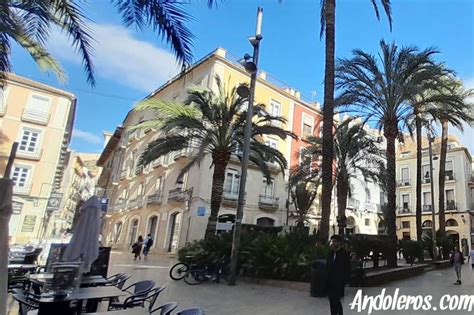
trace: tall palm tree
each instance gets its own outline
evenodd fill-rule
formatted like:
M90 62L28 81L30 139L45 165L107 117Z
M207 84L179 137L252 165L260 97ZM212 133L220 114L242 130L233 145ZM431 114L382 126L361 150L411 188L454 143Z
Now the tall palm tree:
M310 211L316 197L318 188L319 182L315 181L307 181L303 179L298 181L290 181L290 191L291 197L293 201L296 212L296 226L300 229L304 228L305 223L309 221Z
M388 266L393 267L397 266L396 249L397 240L396 229L396 162L395 143L397 138L401 138L401 131L409 125L409 119L412 112L412 101L414 97L433 87L432 78L439 76L440 68L433 60L433 55L438 52L431 48L421 51L414 47L399 47L394 44L387 44L382 40L380 44L381 51L378 58L361 50L354 50L352 59L339 59L336 74L336 86L341 89L340 102L350 111L355 111L369 122L374 122L379 130L383 130L384 136L387 140L386 147L387 169L386 174L386 183L388 198L386 221L388 234L390 241L389 245ZM428 98L423 101L428 102L432 99Z
M333 171L333 175L336 180L336 193L338 212L338 222L339 234L344 234L344 230L346 226L346 220L345 211L347 207L347 198L351 196L352 186L356 180L360 180L361 175L366 180L380 181L380 176L384 168L384 162L381 151L378 146L378 141L364 129L364 125L353 119L347 119L335 127L334 149L335 155L336 165ZM310 146L302 151L303 158L302 162L294 172L293 177L296 178L305 177L309 179L313 179L320 176L319 170L314 167L314 161L309 157L316 156L321 156L322 146L323 140L317 136L309 138Z
M439 202L438 206L439 216L439 230L441 235L445 235L446 230L445 221L445 209L446 205L445 198L446 162L448 139L448 128L449 124L457 128L462 131L464 123L472 124L474 120L473 108L473 104L469 103L468 99L474 95L474 90L470 89L464 89L462 83L453 76L446 75L441 78L440 83L437 89L430 91L432 95L439 97L432 102L428 103L425 110L428 116L441 124L441 140L440 163L438 183L439 193Z
M332 172L334 151L333 153L333 135L334 97L335 67L335 22L336 0L321 0L321 23L320 38L325 34L325 66L324 89L323 124L322 175L322 197L321 201L322 205L321 235L323 239L327 239L329 234L329 222L333 181ZM392 27L391 0L380 0L388 19L391 31ZM380 17L377 0L370 0L374 8L378 20Z
M218 92L200 88L193 88L189 90L187 99L183 104L158 100L146 100L136 106L137 111L152 111L155 117L141 123L134 128L157 128L159 135L157 139L149 143L141 157L140 164L145 165L162 156L188 148L194 149L194 153L180 173L179 178L195 165L200 163L208 153L212 159L213 171L211 201L211 211L206 230L206 237L214 235L222 198L226 168L232 155L236 154L240 157L239 149L243 147L243 136L246 119L246 105L249 99L237 95L235 87L228 91L220 78L216 77ZM266 178L270 179L269 163L277 163L282 171L286 168L287 164L285 157L281 152L263 143L262 136L275 136L283 139L296 136L292 133L279 126L286 122L285 118L272 116L266 113L263 105L256 105L254 109L254 116L252 129L249 160L261 169Z
M87 80L92 87L96 83L92 58L93 37L87 24L88 20L81 6L83 1L65 0L5 0L0 2L0 86L5 78L5 74L11 70L10 58L11 48L11 41L15 42L29 53L42 70L51 70L57 75L59 79L64 80L64 72L56 61L45 48L45 43L49 37L51 28L58 27L72 40L72 44L81 56L84 69L87 75ZM134 26L139 28L150 27L168 44L179 62L185 67L192 63L192 54L193 36L191 31L185 26L185 22L191 19L190 15L184 11L184 3L172 0L164 0L160 1L152 0L110 0L121 15L123 22L127 27ZM208 6L212 7L216 0L207 0Z

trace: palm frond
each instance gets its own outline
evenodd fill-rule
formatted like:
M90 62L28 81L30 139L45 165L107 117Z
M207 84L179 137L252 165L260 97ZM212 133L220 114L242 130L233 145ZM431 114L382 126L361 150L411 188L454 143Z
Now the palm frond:
M176 135L178 136L166 136L155 140L149 143L146 149L145 149L140 157L138 165L146 166L154 160L172 152L176 152L186 148L188 145L189 141L188 137Z

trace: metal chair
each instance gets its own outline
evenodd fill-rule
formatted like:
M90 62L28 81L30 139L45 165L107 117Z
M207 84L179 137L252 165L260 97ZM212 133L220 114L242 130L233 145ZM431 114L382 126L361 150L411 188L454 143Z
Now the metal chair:
M118 288L122 290L123 288L123 287L128 279L130 279L131 275L127 274L123 274L120 278L115 285Z
M118 273L106 278L105 280L107 281L106 286L116 286L118 282L122 277L122 276L126 274L123 273Z
M163 287L154 288L151 290L145 295L134 295L129 297L123 302L122 307L123 308L145 307L145 303L148 303L148 309L151 311L156 302L157 299L161 292L165 290L165 286L161 286ZM112 306L115 308L113 309L118 309L116 308L120 306L116 304Z
M39 309L39 301L35 299L31 298L28 297L22 294L13 294L12 296L14 300L16 300L19 304L19 315L27 315L30 311Z
M171 315L172 312L177 308L178 304L175 302L170 302L168 303L163 305L151 311L150 310L150 314L161 315Z
M113 300L109 301L108 311L113 310L122 309L126 308L127 303L130 305L139 306L134 301L139 298L143 298L147 296L154 286L155 282L151 280L144 280L135 283L121 290L132 294L126 298L122 303L119 299ZM141 301L141 305L145 304Z
M198 308L189 308L191 309L186 309L178 312L176 315L205 315L204 311L202 309Z

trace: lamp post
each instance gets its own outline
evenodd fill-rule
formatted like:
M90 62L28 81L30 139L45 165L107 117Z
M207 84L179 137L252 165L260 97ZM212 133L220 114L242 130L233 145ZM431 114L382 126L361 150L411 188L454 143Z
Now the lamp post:
M253 105L255 94L255 89L257 78L257 72L259 52L259 46L262 39L261 31L263 12L262 8L258 6L257 13L256 31L255 36L249 37L249 40L253 47L253 55L252 57L246 54L244 57L243 64L247 72L251 73L251 79L248 94L248 104L244 134L244 138L243 155L241 165L241 176L239 190L238 203L236 213L236 218L234 228L232 245L230 275L228 283L230 285L235 285L237 273L237 267L243 214L243 209L245 202L245 190L249 158L251 133L252 129ZM238 89L238 93L247 94L247 90L242 86ZM251 57L253 61L249 61Z
M430 171L430 180L431 198L432 226L432 232L433 260L436 260L437 255L436 240L435 210L434 189L433 167L433 164L432 142L434 142L434 138L431 132L428 129L427 136L428 134L429 149Z

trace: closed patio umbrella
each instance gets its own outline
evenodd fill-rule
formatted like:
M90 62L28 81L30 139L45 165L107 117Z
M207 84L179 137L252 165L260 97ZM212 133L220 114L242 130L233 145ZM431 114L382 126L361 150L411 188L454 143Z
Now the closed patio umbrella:
M83 271L88 273L92 264L99 256L99 236L101 229L101 204L97 196L93 196L86 201L81 208L79 216L73 231L73 235L69 244L66 248L62 258L65 261L74 261L79 260L83 262Z
M8 274L8 254L9 240L8 242L9 234L9 222L12 212L12 180L5 178L0 178L0 315L6 314L7 308L6 300L7 302Z

